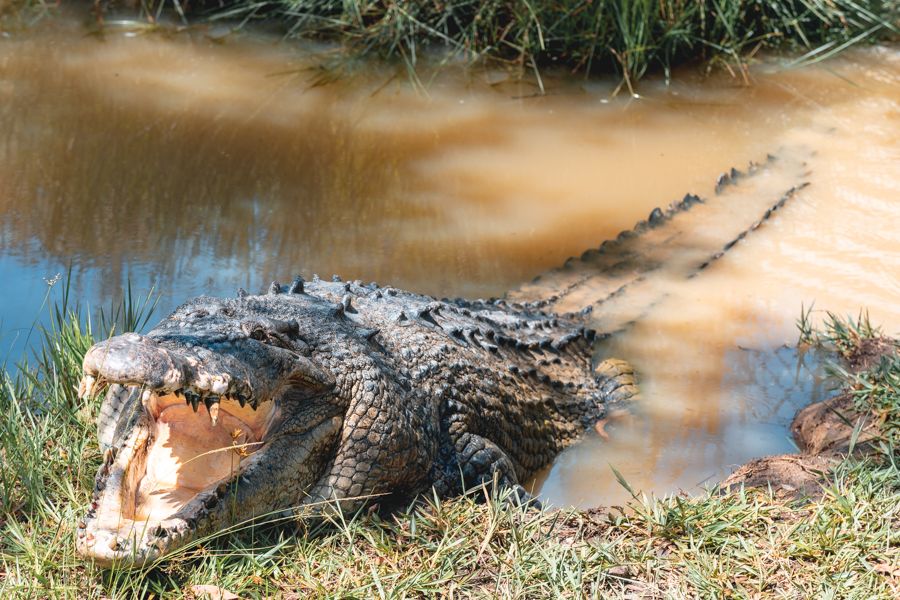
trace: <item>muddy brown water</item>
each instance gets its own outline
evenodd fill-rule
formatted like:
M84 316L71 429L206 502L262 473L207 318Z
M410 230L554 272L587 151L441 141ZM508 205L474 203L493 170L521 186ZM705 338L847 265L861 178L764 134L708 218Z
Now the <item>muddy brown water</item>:
M19 358L33 342L30 327L40 321L49 279L72 266L74 295L97 307L119 294L126 279L139 291L157 285L161 314L197 293L232 294L238 286L260 290L269 280L316 273L372 280L439 296L496 296L644 219L651 210L691 192L709 196L718 173L766 156L810 147L808 186L767 222L696 278L670 277L654 283L664 294L630 326L598 347L598 355L624 357L636 366L644 396L634 418L607 426L608 440L593 432L533 481L541 496L557 504L590 505L621 502L627 495L611 472L614 466L633 488L647 492L697 491L752 457L793 450L786 427L798 407L830 394L819 356L794 351L801 304L853 315L862 307L891 334L900 330L900 48L875 46L817 66L791 70L774 60L755 67L750 87L722 76L679 75L674 83L646 82L637 97L610 95L616 83L545 77L548 96L502 72L447 73L420 87L391 66L369 65L336 82L309 59L308 50L259 37L193 33L149 35L118 28L95 36L74 21L58 20L0 37L0 343L5 354ZM615 304L597 319L615 319Z

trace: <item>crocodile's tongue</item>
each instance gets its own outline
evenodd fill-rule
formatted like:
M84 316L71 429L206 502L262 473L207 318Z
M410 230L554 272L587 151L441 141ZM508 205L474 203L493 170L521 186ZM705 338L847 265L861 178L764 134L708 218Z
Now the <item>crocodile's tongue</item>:
M261 447L274 412L274 405L270 402L263 403L257 410L229 398L223 398L209 405L192 403L179 394L158 395L151 392L145 392L142 399L143 408L150 421L149 444L143 456L137 456L130 465L128 481L132 482L133 489L124 489L122 494L134 496L133 511L122 516L137 521L159 521L173 515L196 495L223 480L230 480L238 474L241 461ZM122 507L127 507L131 502L124 502Z
M175 397L175 403L165 407L156 418L154 431L145 461L145 472L139 481L135 495L134 520L164 519L174 514L198 493L221 480L232 478L237 474L241 461L260 446L260 439L252 426L260 419L254 418L248 422L228 411L236 407L229 403L211 405L219 413L214 424L207 408L201 404L196 412ZM170 398L160 398L161 405Z

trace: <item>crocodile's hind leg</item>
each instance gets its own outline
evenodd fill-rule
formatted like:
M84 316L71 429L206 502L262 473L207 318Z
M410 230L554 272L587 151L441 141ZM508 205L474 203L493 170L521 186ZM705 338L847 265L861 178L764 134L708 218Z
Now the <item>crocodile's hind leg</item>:
M631 404L639 398L639 391L637 386L633 367L626 361L614 358L601 361L594 369L595 377L599 385L600 391L607 405L609 412L622 409L629 409Z
M491 431L484 431L484 435L472 432L464 418L456 419L451 417L450 435L457 463L462 475L464 487L470 489L485 486L491 488L495 486L502 490L510 490L509 500L518 504L539 504L520 483L520 477L529 477L531 469L526 469L501 447L486 437L491 435ZM586 396L568 403L556 402L553 408L560 412L555 416L573 424L581 423L585 429L594 428L601 432L605 423L631 413L631 405L639 397L633 368L625 360L607 359L599 363L593 370L593 378L596 385ZM546 456L548 464L554 454L581 436L574 432L567 441L557 445L555 451ZM520 431L522 444L529 435L526 431ZM585 402L596 405L595 409L585 409ZM518 455L519 462L524 462L523 457Z
M607 425L624 420L630 420L634 412L634 404L639 398L639 392L633 367L627 361L612 358L601 361L594 369L595 378L599 386L600 392L606 403L606 415L592 425L595 430L603 439L609 439L609 434L606 430Z
M517 505L530 505L539 507L540 503L519 483L515 467L511 458L498 445L482 436L465 431L454 440L454 446L464 485L468 489L483 487L490 489L496 487L501 491L510 490L506 500Z

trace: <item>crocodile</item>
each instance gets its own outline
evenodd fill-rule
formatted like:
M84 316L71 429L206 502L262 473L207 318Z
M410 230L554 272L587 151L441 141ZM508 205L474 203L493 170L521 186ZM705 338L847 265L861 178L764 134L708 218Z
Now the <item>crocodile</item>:
M77 526L77 551L103 565L148 565L206 536L230 531L243 523L273 515L304 514L326 508L355 509L372 500L388 505L426 493L445 498L472 490L506 490L510 499L527 504L531 498L521 484L613 411L628 409L637 396L634 372L625 362L596 356L597 340L622 329L665 295L664 287L653 280L697 276L792 197L806 175L802 161L779 159L723 174L710 198L688 195L599 247L501 298L485 300L439 299L369 282L296 278L290 285L273 284L260 295L239 290L234 298L200 297L186 302L145 335L129 332L97 343L84 355L80 398L103 396L97 428L103 456L87 513Z

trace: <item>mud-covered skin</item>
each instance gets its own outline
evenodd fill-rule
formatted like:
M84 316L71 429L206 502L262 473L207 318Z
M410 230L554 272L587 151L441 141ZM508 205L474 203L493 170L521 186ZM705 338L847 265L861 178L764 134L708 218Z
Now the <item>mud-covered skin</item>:
M519 482L542 467L606 413L611 403L627 401L635 392L631 370L608 361L596 373L591 364L591 341L595 335L582 314L550 315L502 301L441 300L372 284L314 281L284 289L275 284L267 294L224 299L201 297L184 304L146 336L126 334L95 345L84 359L88 387L102 380L124 384L111 387L100 413L100 439L111 457L121 452L126 435L147 414L141 407L139 386L162 393L187 390L185 400L202 406L203 398L238 397L253 405L271 397L276 407L277 433L243 465L239 485L223 485L202 494L181 511L185 520L160 536L144 535L142 540L112 540L96 523L107 493L129 493L126 485L105 485L112 469L107 465L100 471L94 502L78 537L81 551L104 562L127 561L142 563L190 540L239 520L298 505L338 500L351 509L365 496L380 495L407 498L434 488L443 497L494 480L526 497Z

